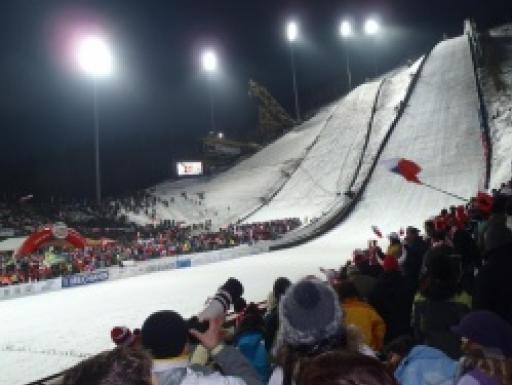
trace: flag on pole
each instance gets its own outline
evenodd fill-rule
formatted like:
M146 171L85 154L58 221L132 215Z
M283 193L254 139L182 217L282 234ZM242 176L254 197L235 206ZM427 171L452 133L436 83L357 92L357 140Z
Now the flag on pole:
M372 226L371 227L372 231L378 236L376 237L382 238L382 234L381 230L376 226L374 225Z
M393 159L384 160L380 163L390 171L400 175L408 181L413 183L422 184L417 175L422 171L421 167L413 161L403 158L391 158Z

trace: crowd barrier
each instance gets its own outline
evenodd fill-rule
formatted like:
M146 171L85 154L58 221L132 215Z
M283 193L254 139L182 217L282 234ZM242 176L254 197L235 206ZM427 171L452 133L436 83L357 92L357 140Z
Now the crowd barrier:
M0 300L20 297L52 291L59 290L62 288L61 278L56 278L47 280L16 285L12 285L6 286L0 288Z
M118 266L86 272L64 276L58 278L36 282L0 287L0 300L16 298L36 294L79 286L131 277L151 273L176 269L188 268L260 253L268 250L267 242L262 241L253 246L245 245L232 248L216 250L207 252L173 256L168 256L150 260L131 263L123 267Z

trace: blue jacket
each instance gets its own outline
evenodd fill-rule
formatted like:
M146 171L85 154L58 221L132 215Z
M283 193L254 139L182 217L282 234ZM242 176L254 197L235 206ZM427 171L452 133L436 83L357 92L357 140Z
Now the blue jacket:
M458 365L457 361L452 359L439 350L425 345L418 345L412 349L409 353L401 362L394 374L398 382L402 385L453 385L456 378Z
M268 357L268 353L265 347L265 343L263 333L256 331L249 331L239 334L235 339L233 345L239 349L240 351L248 360L256 370L260 376L261 380L266 384L270 375L270 366Z

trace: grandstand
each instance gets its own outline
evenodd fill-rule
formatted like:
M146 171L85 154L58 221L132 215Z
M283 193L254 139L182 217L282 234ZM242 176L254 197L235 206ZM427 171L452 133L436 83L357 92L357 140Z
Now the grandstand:
M219 286L227 277L234 276L244 283L246 300L260 302L266 297L274 279L284 275L294 281L308 274L317 274L320 266L337 268L351 258L353 249L364 247L374 236L371 226L378 226L386 235L407 226L422 227L424 221L448 207L461 204L459 199L405 181L379 165L380 160L402 157L414 160L423 168L421 175L423 181L468 199L485 189L488 179L492 188L511 179L506 170L510 162L510 111L501 111L505 97L503 93L491 93L490 78L486 71L476 71L474 30L468 25L467 34L440 42L410 67L399 69L360 86L345 97L321 110L317 115L234 167L214 177L162 183L149 190L149 194L156 199L156 217L157 221L169 219L191 223L211 221L214 229L238 222L250 223L281 218L300 218L304 226L285 235L277 243L284 249L268 253L267 243L253 254L229 261L195 267L191 270L179 269L44 294L44 302L39 295L0 302L0 322L3 326L0 343L2 369L2 382L13 384L23 384L54 374L97 352L113 347L107 336L113 325L140 326L149 313L170 307L187 317L197 313L214 288ZM484 104L479 88L490 101L491 115L499 109L500 115L490 123L490 133L481 120ZM156 220L145 213L121 209L128 219L141 225ZM491 32L491 36L512 36L511 29L501 28ZM486 158L486 134L491 140L494 157Z

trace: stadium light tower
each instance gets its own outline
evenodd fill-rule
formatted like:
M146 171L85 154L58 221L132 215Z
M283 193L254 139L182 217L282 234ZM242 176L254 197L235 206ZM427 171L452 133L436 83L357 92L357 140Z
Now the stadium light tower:
M353 36L352 25L349 20L344 20L340 23L339 32L340 36L346 42L345 45L346 67L348 86L348 91L351 91L352 87L352 76L350 67L349 46L348 40Z
M287 39L289 43L290 51L290 56L292 75L293 84L293 88L295 107L296 119L298 123L301 121L301 117L299 103L297 84L295 65L294 56L294 44L298 38L299 32L299 28L297 22L292 20L287 23L286 32Z
M217 55L214 50L209 49L204 51L201 58L202 63L202 67L204 71L209 77L208 82L208 87L210 107L210 130L215 133L215 115L213 93L213 89L212 78L213 74L217 71L218 65Z
M375 36L379 33L380 29L380 24L373 18L368 18L365 22L364 26L365 34L374 38L375 41ZM374 70L374 75L376 76L378 72L377 58L376 53L376 48L375 46L373 50Z
M75 49L76 60L83 73L92 78L93 88L93 112L94 134L95 168L96 201L99 206L101 203L101 181L100 166L99 143L99 124L98 101L97 79L110 76L113 72L113 56L107 41L102 37L98 35L88 35L82 37L77 41Z

